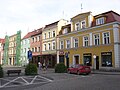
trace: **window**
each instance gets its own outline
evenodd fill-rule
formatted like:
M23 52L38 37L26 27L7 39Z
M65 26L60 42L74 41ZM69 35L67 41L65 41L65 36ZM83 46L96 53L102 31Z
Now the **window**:
M32 38L32 42L34 42L34 38Z
M102 54L101 52L102 65L104 67L112 67L112 52L103 52Z
M55 41L53 41L52 44L52 48L54 51L55 47Z
M38 47L38 52L40 52L40 47Z
M104 34L103 32L103 44L109 44L110 42L110 33L109 32L105 32Z
M66 40L66 47L67 49L70 48L70 40Z
M53 37L55 37L55 31L53 31Z
M46 44L44 44L44 50L46 50Z
M68 33L68 31L66 27L63 31L63 35L64 34Z
M44 33L44 39L46 39L46 33Z
M37 47L35 47L35 52L37 52Z
M50 43L48 43L48 50L50 50Z
M81 27L83 30L86 26L86 23L84 19L82 22L81 20Z
M78 46L78 39L76 37L74 40L74 47L77 48Z
M39 42L40 40L40 35L38 38Z
M48 32L48 38L50 38L50 32Z
M24 53L26 53L26 48L24 48Z
M104 17L96 19L96 25L104 24Z
M60 41L60 49L63 49L64 47L64 42L62 41Z
M75 29L76 31L80 30L80 23L78 21L75 25Z
M34 48L32 48L32 52L34 52Z
M36 41L37 43L37 37L35 37Z
M92 66L92 54L90 53L85 53L87 54L83 54L83 57L84 65L91 66Z
M97 35L94 35L94 45L99 45L100 43L100 39L99 34L95 34Z
M85 36L83 40L83 46L88 46L89 45L89 41L88 38L89 40L88 36Z

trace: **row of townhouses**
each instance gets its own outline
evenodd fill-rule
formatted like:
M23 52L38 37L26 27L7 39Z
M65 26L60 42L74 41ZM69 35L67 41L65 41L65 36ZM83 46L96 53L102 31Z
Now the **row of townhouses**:
M120 69L120 15L117 13L113 11L109 11L93 16L91 12L89 12L81 13L71 18L71 21L69 22L66 20L62 19L47 25L46 26L28 33L21 40L21 33L19 30L16 35L10 36L11 37L6 36L5 40L0 39L0 51L1 49L0 58L0 62L1 64L14 65L26 65L28 62L27 53L29 48L31 49L32 53L32 58L31 62L37 64L39 62L47 64L49 67L53 67L58 63L63 63L68 67L74 64L84 64L90 66L95 69Z

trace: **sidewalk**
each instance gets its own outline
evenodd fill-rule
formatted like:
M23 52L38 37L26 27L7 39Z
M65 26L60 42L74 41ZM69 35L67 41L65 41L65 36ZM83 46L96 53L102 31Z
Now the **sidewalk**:
M97 74L110 75L120 75L120 72L110 71L105 71L95 70L93 71L92 69L91 74Z
M110 71L105 71L95 70L93 71L92 69L91 74L95 74L108 75L120 75L120 72ZM55 73L54 69L49 68L45 71L41 71L39 70L38 72L40 75L49 76L61 74L64 74L62 73ZM67 74L67 73L66 72L66 74Z

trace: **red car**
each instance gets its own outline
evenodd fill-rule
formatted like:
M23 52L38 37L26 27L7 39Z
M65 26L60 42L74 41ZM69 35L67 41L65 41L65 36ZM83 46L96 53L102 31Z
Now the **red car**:
M83 65L81 64L76 64L78 65L74 65L67 69L67 72L70 73L75 73L79 75L80 74L90 74L91 73L91 69L90 66Z

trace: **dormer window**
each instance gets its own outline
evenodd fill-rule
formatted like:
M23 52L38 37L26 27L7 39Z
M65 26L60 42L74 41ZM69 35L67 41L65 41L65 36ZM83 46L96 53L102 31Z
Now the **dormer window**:
M96 25L104 24L104 17L102 17L97 19L96 20Z
M86 26L86 23L84 19L82 22L81 20L81 27L83 30Z
M66 28L63 29L63 34L64 34L68 33L68 29Z
M77 22L75 25L75 29L76 31L80 30L80 22Z

